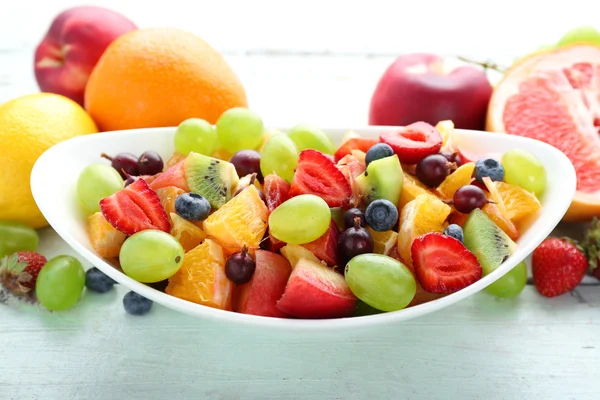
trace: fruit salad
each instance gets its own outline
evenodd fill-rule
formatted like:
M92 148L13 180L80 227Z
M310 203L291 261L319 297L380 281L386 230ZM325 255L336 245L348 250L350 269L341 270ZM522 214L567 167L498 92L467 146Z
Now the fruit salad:
M545 168L535 156L518 148L499 155L470 156L455 146L453 122L443 120L435 126L421 122L383 132L377 137L364 137L349 131L337 148L325 132L312 125L298 125L285 133L266 129L257 113L241 107L226 111L214 126L197 118L182 122L174 134L175 154L165 161L151 149L139 156L127 153L99 156L98 161L82 170L76 189L82 209L87 213L87 229L92 248L134 280L163 289L167 294L193 303L234 312L277 318L340 318L395 311L425 303L466 288L499 267L517 248L516 241L540 209L546 182ZM512 297L522 292L527 276L524 262L485 289L498 296Z

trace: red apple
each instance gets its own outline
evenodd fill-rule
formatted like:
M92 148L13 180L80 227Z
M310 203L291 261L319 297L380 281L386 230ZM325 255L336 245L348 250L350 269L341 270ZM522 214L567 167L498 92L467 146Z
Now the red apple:
M262 316L277 317L285 317L287 316L276 307L277 301L282 297L291 272L291 266L287 259L280 255L264 250L256 250L255 257L256 265L254 274L251 281L236 288L234 292L233 307L234 311L242 313Z
M328 230L319 238L312 242L304 244L302 246L312 252L317 258L326 262L331 266L336 266L338 261L337 254L339 232L335 221L332 219Z
M47 33L36 49L34 69L37 82L42 91L61 94L83 105L84 91L89 76L105 49L117 38L127 32L137 29L134 23L119 13L103 8L92 6L82 6L72 8L61 13L53 21Z
M330 268L320 263L303 258L298 261L294 268L287 283L284 294L277 304L277 308L284 313L299 318L311 319L324 318L337 318L350 316L355 309L357 300L349 288L344 277Z
M381 78L371 100L369 119L371 125L405 126L417 121L423 121L433 125L442 120L452 120L457 128L484 130L486 114L492 88L483 69L473 66L461 66L447 73L443 71L444 61L440 56L429 54L407 54L399 57L390 65Z

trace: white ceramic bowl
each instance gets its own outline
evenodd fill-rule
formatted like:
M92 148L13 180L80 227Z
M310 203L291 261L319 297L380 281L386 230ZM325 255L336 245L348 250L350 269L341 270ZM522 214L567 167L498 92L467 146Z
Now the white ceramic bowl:
M518 250L492 273L461 291L427 303L399 311L368 316L341 319L309 320L279 319L247 315L210 308L173 297L136 281L114 268L95 253L90 244L85 228L85 219L78 211L75 188L78 173L87 165L101 160L100 153L114 154L124 151L140 154L147 150L154 150L167 160L173 152L173 140L174 128L154 128L94 134L75 138L56 145L43 154L34 166L31 177L31 186L34 198L45 217L57 233L84 258L121 284L156 302L173 309L201 318L209 318L233 323L291 330L328 330L366 327L397 322L427 314L448 306L481 290L508 272L534 250L552 231L565 213L575 192L576 178L573 166L565 155L553 147L541 142L517 136L474 131L457 130L455 140L462 149L480 154L504 152L514 148L522 148L536 155L544 165L549 178L546 193L541 201L543 208L539 216L518 241ZM365 137L376 137L380 133L393 127L350 128ZM348 129L326 129L335 142L339 142Z

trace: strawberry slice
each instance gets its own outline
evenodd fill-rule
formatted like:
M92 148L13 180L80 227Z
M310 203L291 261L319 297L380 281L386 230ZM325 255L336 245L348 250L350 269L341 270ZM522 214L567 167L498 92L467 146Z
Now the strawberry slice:
M417 278L423 289L430 293L446 294L453 293L470 285L482 277L482 268L475 255L471 252L457 239L437 232L431 232L416 238L411 246L411 254Z
M353 138L349 139L340 146L336 152L333 159L337 162L345 156L351 154L352 150L359 150L365 153L374 145L378 143L377 139L366 138L357 138Z
M395 153L403 164L416 164L427 156L439 152L442 145L442 137L435 127L425 122L417 122L393 131L387 132L380 134L380 141L391 146Z
M170 232L170 224L166 213L160 202L158 195L153 191L143 179L138 179L134 183L106 198L100 200L100 208L107 221L116 229L128 235L132 235L142 230L153 229L161 230L166 232Z
M264 184L263 186L266 199L267 207L271 212L281 204L290 198L290 185L287 181L275 174L268 174L264 179Z
M318 151L310 149L301 152L290 190L290 195L295 196L303 194L313 194L322 198L331 207L340 207L345 205L349 202L352 192L350 185L343 174L330 159Z

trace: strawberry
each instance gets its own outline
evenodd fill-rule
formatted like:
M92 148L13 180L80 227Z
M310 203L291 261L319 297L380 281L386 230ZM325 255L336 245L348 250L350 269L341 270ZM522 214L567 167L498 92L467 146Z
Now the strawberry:
M338 245L339 231L334 220L332 219L328 230L320 237L312 242L301 245L310 251L318 258L324 261L331 266L336 266L338 263L337 250L338 252Z
M551 237L544 240L534 251L532 255L532 264L533 282L539 293L546 297L553 297L561 295L572 290L581 282L585 275L588 265L588 261L582 249L574 242L568 239Z
M290 184L287 181L275 174L268 174L264 179L264 186L263 186L266 199L267 206L271 212L276 208L282 203L289 199Z
M27 294L30 290L35 289L35 285L40 271L47 261L45 257L35 252L26 251L15 253L9 256L4 257L0 265L0 275L2 283L15 295Z
M590 227L587 232L583 246L585 252L588 259L589 265L589 270L591 274L595 277L600 280L600 228L598 219L595 217L592 221Z
M158 196L148 185L143 179L139 179L123 189L100 201L100 208L107 221L116 229L128 235L132 235L140 231L148 229L156 229L168 232L170 231L170 223L165 210L162 206Z
M414 241L411 248L411 255L417 279L425 291L431 293L446 294L453 293L466 287L479 280L482 276L482 268L475 255L471 252L457 239L437 232L431 232L418 237Z
M334 156L334 160L337 162L345 156L352 153L352 150L359 150L365 153L374 145L378 143L377 139L365 138L350 138L339 147Z
M339 171L335 164L323 154L315 150L309 149L301 152L290 190L290 195L295 196L303 194L313 194L322 198L331 207L340 207L348 204L352 193L351 187L343 173Z
M437 153L440 151L442 144L442 138L439 132L430 124L423 122L416 122L407 126L388 132L380 134L380 141L391 146L395 153L403 164L416 164L429 155Z

